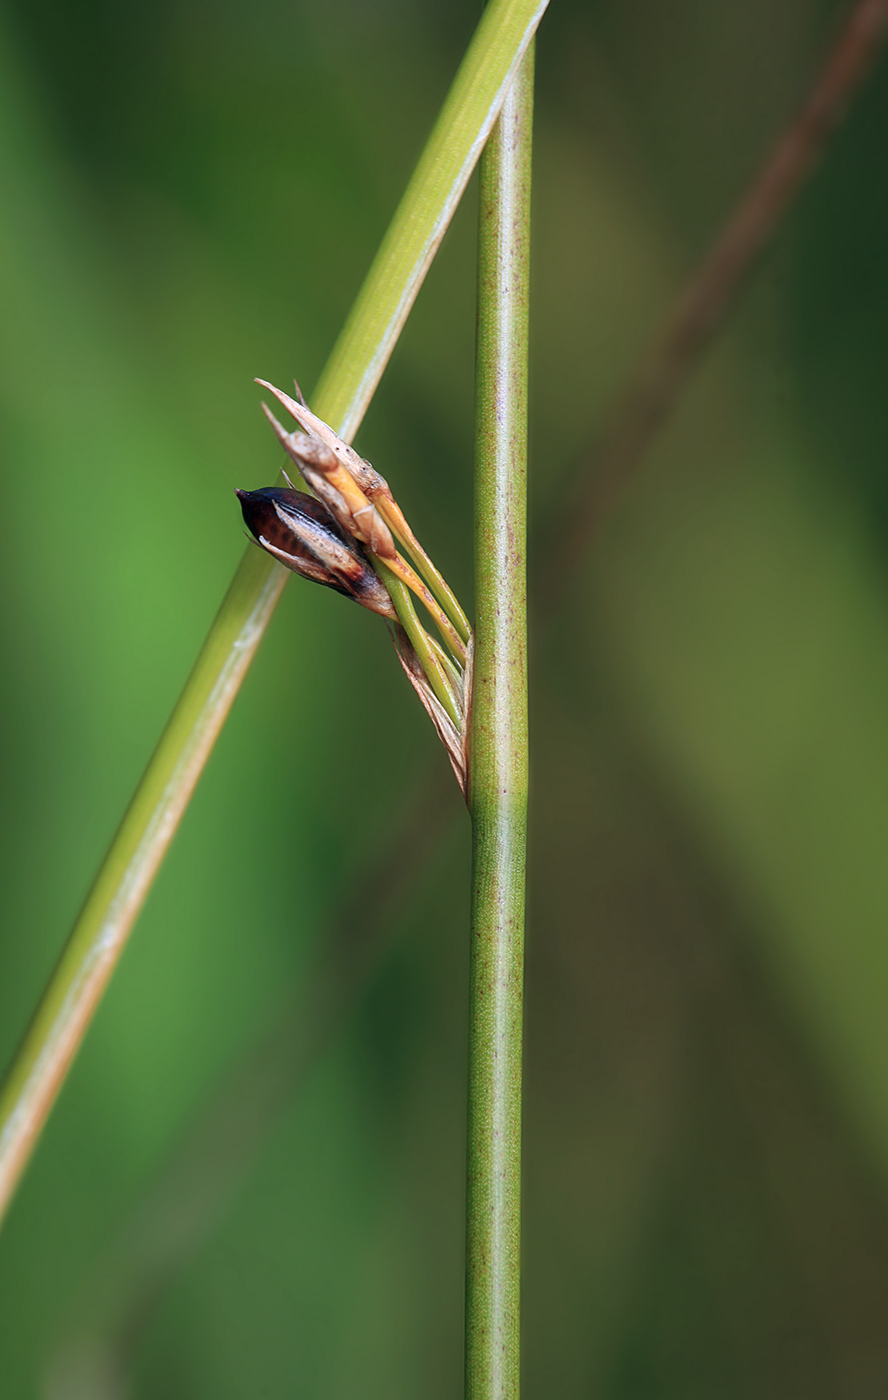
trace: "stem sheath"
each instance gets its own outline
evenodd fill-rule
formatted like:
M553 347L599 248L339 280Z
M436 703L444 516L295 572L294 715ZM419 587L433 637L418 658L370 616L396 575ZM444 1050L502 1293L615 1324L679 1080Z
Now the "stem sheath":
M528 279L533 63L532 47L524 58L481 161L475 519L476 636L469 799L473 831L467 1178L466 1345L466 1400L518 1400L520 1376L520 1176L524 908L528 761L527 754L526 592L525 572Z

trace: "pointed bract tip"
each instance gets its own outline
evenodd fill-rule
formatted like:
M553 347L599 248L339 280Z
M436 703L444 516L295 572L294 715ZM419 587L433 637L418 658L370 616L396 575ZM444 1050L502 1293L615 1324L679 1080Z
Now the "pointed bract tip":
M279 439L283 440L289 436L287 432L277 419L274 414L264 402L261 403L261 408L267 419L270 423Z
M305 406L297 402L288 395L269 382L258 378L254 382L267 389L290 414L301 424L303 411L310 413Z

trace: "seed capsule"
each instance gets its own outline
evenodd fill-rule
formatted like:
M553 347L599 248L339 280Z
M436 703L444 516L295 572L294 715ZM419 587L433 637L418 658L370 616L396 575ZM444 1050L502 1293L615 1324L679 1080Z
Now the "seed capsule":
M292 489L269 487L254 492L237 490L245 523L257 543L295 573L334 589L380 615L392 619L397 616L388 592L355 540L348 536L322 501Z

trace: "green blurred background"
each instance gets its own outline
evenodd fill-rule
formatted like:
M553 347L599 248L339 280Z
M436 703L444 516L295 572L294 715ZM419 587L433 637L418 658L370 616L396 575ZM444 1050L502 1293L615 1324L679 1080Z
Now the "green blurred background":
M551 628L533 636L533 790L528 959L525 1235L525 1394L610 1400L883 1397L888 1391L888 449L887 68L870 82ZM233 487L268 485L280 465L251 377L313 385L415 161L477 18L475 5L412 0L167 0L138 8L112 0L7 0L0 14L0 432L4 488L0 1059L13 1050L244 547ZM0 1237L0 1394L3 1398L454 1397L461 1391L467 823L451 793L434 854L399 899L367 986L283 1102L248 1171L220 1149L163 1227L132 1228L160 1169L310 969L333 914L429 767L446 763L376 620L334 595L292 580ZM652 328L811 83L842 10L822 1L554 0L538 40L532 399L532 509L548 514ZM470 600L474 195L470 188L358 437L460 595ZM255 1073L280 1077L286 1037Z

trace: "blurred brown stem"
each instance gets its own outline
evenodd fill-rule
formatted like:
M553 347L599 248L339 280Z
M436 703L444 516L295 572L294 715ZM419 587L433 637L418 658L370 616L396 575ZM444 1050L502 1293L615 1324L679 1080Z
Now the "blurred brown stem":
M538 583L545 608L553 606L588 545L622 493L686 387L710 338L722 323L759 254L775 234L874 63L888 30L888 0L860 0L852 9L811 92L795 119L774 144L762 167L700 265L685 286L621 393L599 440L577 470L572 500L559 506L559 549L540 551L550 564ZM563 521L575 522L565 535Z

